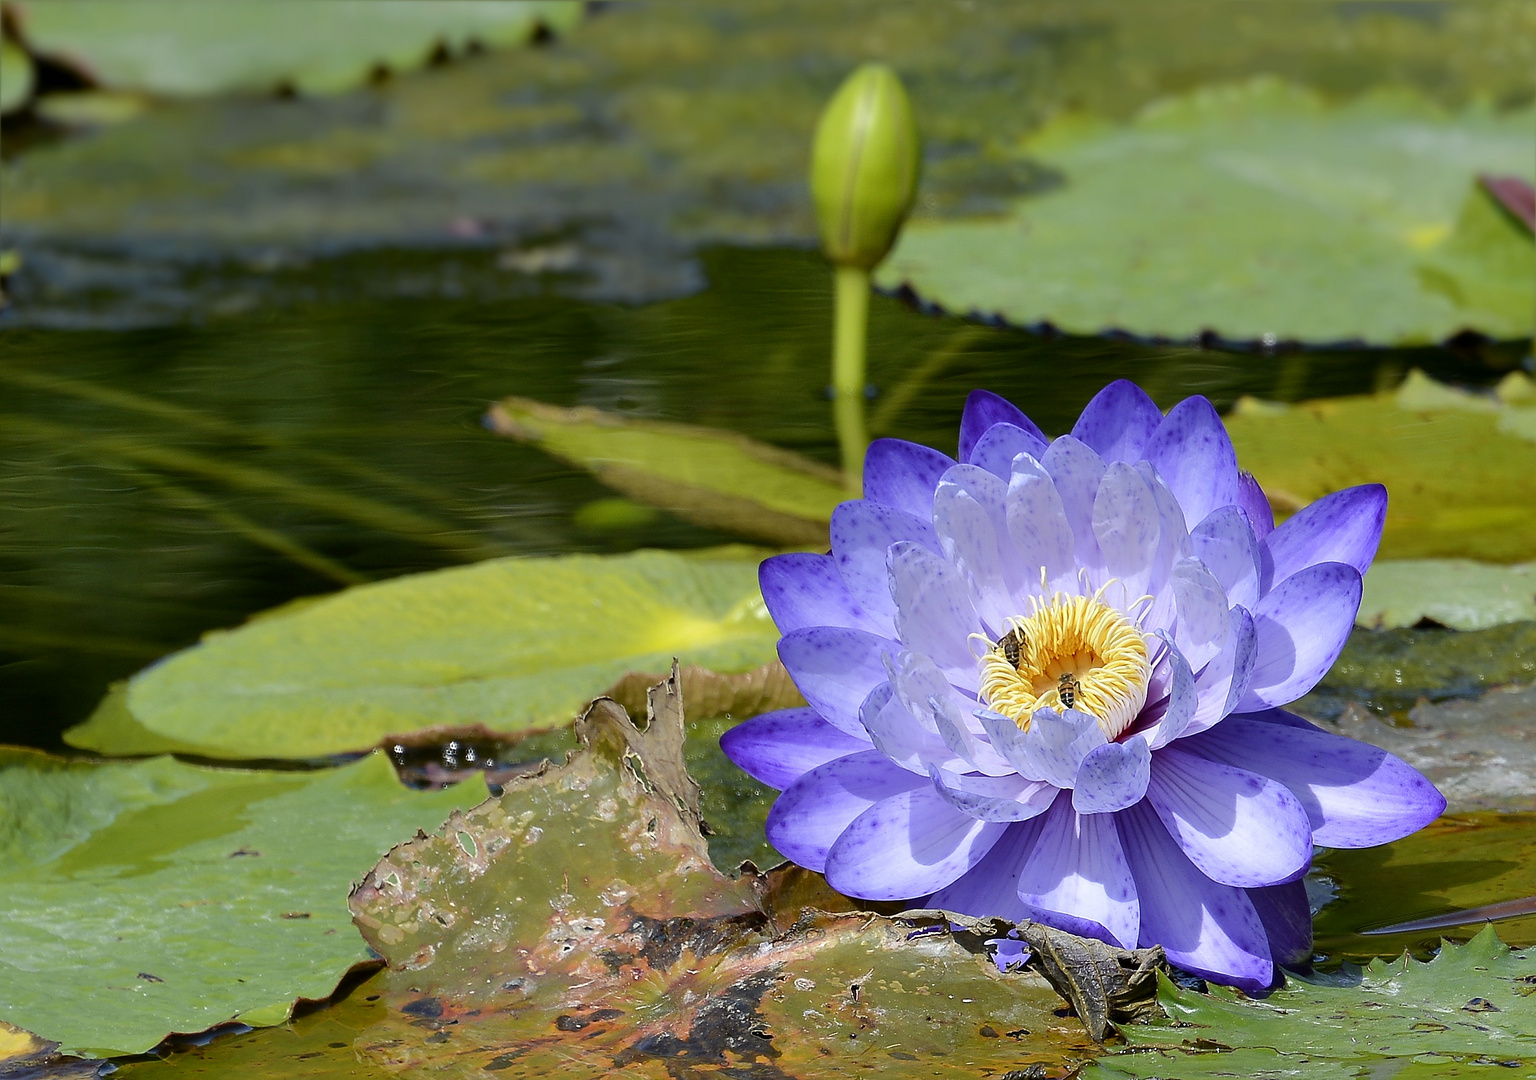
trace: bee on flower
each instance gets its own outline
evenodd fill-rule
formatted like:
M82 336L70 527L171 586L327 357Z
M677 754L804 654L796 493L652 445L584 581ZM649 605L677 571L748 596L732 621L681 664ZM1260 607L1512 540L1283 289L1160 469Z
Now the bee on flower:
M738 725L721 742L743 770L781 792L768 818L767 835L778 850L853 898L907 901L970 915L1030 919L1127 948L1161 945L1178 966L1254 993L1274 985L1277 967L1311 958L1311 919L1303 883L1315 846L1366 847L1402 838L1439 816L1445 800L1415 769L1383 750L1321 730L1283 708L1321 680L1349 636L1385 518L1386 492L1379 484L1341 490L1308 506L1278 528L1258 483L1240 469L1220 418L1205 398L1189 397L1164 416L1136 385L1119 380L1092 399L1070 433L1051 441L1015 406L983 390L970 395L961 423L958 460L920 445L884 438L868 448L863 499L842 503L831 519L831 554L787 554L761 566L762 595L782 634L779 655L810 707L770 713Z

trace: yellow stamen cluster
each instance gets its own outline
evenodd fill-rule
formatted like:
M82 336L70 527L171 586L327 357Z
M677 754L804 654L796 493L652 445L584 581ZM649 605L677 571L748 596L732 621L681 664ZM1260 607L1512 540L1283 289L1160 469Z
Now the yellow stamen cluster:
M1099 596L1070 595L1058 592L1044 605L1031 598L1032 614L1009 619L1003 637L980 658L981 694L989 708L1014 720L1021 729L1027 729L1034 711L1047 707L1059 711L1068 706L1095 716L1107 738L1114 739L1136 718L1146 700L1150 668L1146 638L1125 614L1103 603Z

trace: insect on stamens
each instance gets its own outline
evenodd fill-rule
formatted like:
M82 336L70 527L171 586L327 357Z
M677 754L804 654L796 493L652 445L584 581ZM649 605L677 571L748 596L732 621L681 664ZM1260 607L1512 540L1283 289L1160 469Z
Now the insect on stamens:
M1059 676L1057 690L1059 698L1064 708L1070 708L1074 706L1077 695L1081 692L1081 683L1072 673L1064 673Z
M1025 636L1016 629L1011 629L997 642L997 647L1002 653L1007 662L1017 671L1020 667L1022 651L1026 641Z

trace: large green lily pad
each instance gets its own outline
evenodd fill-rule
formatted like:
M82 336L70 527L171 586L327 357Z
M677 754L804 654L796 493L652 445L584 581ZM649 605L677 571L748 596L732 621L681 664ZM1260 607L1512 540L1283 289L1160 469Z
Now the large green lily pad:
M1469 558L1505 564L1536 559L1536 442L1506 430L1508 417L1530 408L1456 391L1415 372L1397 390L1374 395L1317 400L1289 407L1242 400L1225 421L1241 464L1255 475L1277 509L1290 512L1330 492L1360 483L1379 482L1388 486L1389 507L1379 555L1384 558Z
M620 556L571 556L495 560L356 588L216 634L133 677L123 698L104 704L109 716L73 735L75 742L99 749L131 736L121 710L140 728L183 748L222 758L313 758L371 747L387 736L425 729L481 726L505 734L568 724L583 704L631 670L665 671L675 656L717 672L749 672L774 659L777 634L756 587L757 559L732 553L720 555L643 551Z
M604 1076L619 1068L646 1077L693 1076L716 1072L767 1077L860 1075L873 1068L888 1076L965 1076L1083 1061L1094 1049L1076 1018L1056 1016L1061 1001L1038 974L1001 974L981 949L968 951L942 922L919 924L865 913L830 914L802 905L842 899L809 884L776 890L774 875L728 878L713 869L698 824L697 788L682 766L683 720L675 682L653 689L650 723L641 732L612 703L597 701L578 726L586 747L564 766L509 785L501 797L451 817L438 833L403 844L386 856L351 896L357 924L391 966L380 991L390 1012L353 1043L371 1061L403 1075Z
M1503 567L1462 559L1391 559L1375 561L1365 576L1363 598L1356 622L1374 628L1410 627L1426 619L1457 630L1480 630L1506 623L1536 620L1536 562Z
M391 841L487 795L483 780L429 794L400 786L387 759L378 753L343 768L314 773L222 770L187 765L165 757L130 763L68 762L34 751L0 750L0 1006L0 1019L56 1042L67 1052L101 1055L143 1053L172 1032L194 1032L234 1019L253 1025L282 1023L297 998L324 999L349 969L371 956L348 922L345 891Z
M826 546L831 511L848 496L839 471L793 453L725 430L631 418L588 407L565 409L522 398L508 398L492 406L486 423L499 434L537 446L592 473L603 482L645 504L660 507L696 523L776 544Z
M1471 108L1454 115L1407 94L1370 94L1335 108L1315 93L1266 78L1153 103L1125 127L1067 114L1024 141L1018 153L1063 177L1059 187L1015 201L1001 217L912 222L875 280L889 289L904 285L950 311L998 314L1018 324L1050 323L1069 332L1090 334L1113 330L1186 341L1210 330L1227 339L1431 343L1470 329L1501 339L1531 334L1536 255L1528 229L1487 205L1489 195L1472 185L1479 171L1531 176L1536 147L1536 112Z
M1121 1028L1137 1052L1106 1057L1081 1075L1099 1080L1128 1076L1220 1076L1322 1078L1366 1076L1458 1076L1497 1063L1513 1070L1500 1075L1528 1076L1536 1063L1536 953L1509 950L1489 927L1465 945L1448 944L1432 962L1421 963L1409 957L1374 961L1353 980L1295 979L1263 1001L1252 1001L1218 987L1203 995L1162 980L1158 1001L1181 1026Z
M296 7L257 0L221 0L217 3L188 5L171 0L76 0L65 3L34 0L15 5L25 41L37 54L70 64L102 86L178 96L237 91L270 92L286 85L303 93L334 93L364 84L379 70L399 72L422 66L440 49L460 53L472 42L495 47L526 42L540 25L568 26L580 17L580 5L556 0L503 0L493 3L440 0L427 4L397 0L333 0Z

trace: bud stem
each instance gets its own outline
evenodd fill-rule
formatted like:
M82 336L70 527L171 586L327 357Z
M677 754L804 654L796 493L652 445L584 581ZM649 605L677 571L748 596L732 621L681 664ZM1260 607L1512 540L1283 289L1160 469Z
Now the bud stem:
M834 419L841 449L842 464L848 491L853 498L862 496L862 465L868 442L864 411L866 376L866 344L870 282L868 270L852 266L838 266L835 270L836 279L833 367Z

